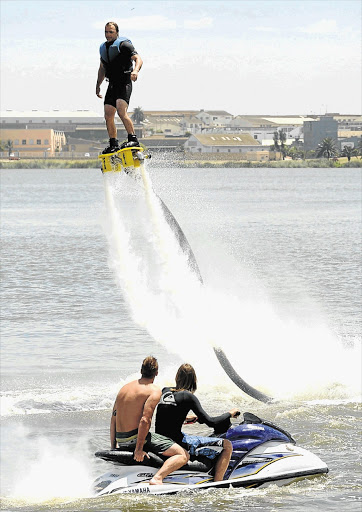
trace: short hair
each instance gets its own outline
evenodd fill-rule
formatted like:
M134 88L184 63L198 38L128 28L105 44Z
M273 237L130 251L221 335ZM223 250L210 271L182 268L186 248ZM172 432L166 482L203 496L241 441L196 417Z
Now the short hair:
M197 387L197 379L195 371L191 364L185 363L180 366L177 372L176 377L176 390L187 390L191 392L196 391Z
M109 22L107 22L105 26L105 27L109 25L113 25L118 35L119 31L118 24L112 21Z
M158 362L156 358L152 356L147 356L143 361L141 369L141 373L142 377L147 378L152 378L156 376L158 372Z

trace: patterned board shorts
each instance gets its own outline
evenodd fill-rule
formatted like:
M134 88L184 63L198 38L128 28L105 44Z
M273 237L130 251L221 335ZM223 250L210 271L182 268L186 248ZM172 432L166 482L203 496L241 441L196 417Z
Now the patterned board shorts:
M214 437L207 437L184 434L183 432L183 437L182 444L187 450L190 454L191 460L195 459L198 456L202 456L212 460L216 458L222 452L223 448L223 439L218 438Z
M149 432L146 437L145 443L143 447L144 451L150 451L157 454L161 454L169 449L175 442L171 439L167 437L154 433ZM134 451L135 447L136 447L138 430L136 429L133 431L122 433L116 433L116 440L120 449L127 451Z

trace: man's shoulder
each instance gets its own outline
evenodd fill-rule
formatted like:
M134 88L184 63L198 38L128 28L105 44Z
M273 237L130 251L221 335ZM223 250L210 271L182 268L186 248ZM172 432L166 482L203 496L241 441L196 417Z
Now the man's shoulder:
M159 394L161 397L162 392L160 387L159 386L155 384L151 384L150 387L151 385L150 389L150 393L155 394Z
M125 383L120 389L119 388L118 395L128 391L129 389L133 388L138 385L138 381L136 380L135 380Z
M133 53L137 53L132 42L130 40L126 39L119 43L119 51L125 50L124 51Z

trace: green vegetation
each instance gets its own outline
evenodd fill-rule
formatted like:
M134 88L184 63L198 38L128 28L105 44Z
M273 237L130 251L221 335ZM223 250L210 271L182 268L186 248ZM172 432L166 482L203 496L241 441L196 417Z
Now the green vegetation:
M279 130L274 132L273 140L274 144L269 148L273 151L280 152L282 155L283 161L288 154L288 150L286 145L285 144L287 138L286 134L283 130Z
M335 142L332 138L328 137L324 139L323 139L321 143L318 145L316 152L316 156L319 158L324 157L328 159L336 157L338 153L337 146L336 148Z
M13 161L4 160L0 161L0 168L5 169L47 169L45 168L54 169L67 169L72 168L76 169L83 168L99 168L100 170L101 165L98 159L67 160L61 159L52 159L48 158L46 159L32 159Z
M358 150L353 148L349 146L345 146L342 151L341 154L342 156L347 157L348 161L349 162L350 162L352 157L357 155L358 154Z
M165 167L208 168L310 168L331 168L362 167L362 158L352 157L349 162L347 157L336 159L329 159L325 158L301 160L285 160L258 162L256 161L220 161L194 160L192 161L185 159L185 161L177 159L172 163L172 156L166 160L160 158L159 160L156 155L150 162L151 167ZM0 169L69 169L90 168L100 169L100 161L96 159L70 160L55 159L31 159L26 160L12 161L4 160L0 161Z
M5 146L4 146L7 151L8 149L8 153L10 159L10 154L12 153L13 147L13 141L9 139L5 144Z
M362 137L361 140L360 140L358 145L356 149L357 149L357 154L362 157Z
M188 161L183 164L180 163L180 167L197 168L224 168L222 167L231 168L331 168L362 167L362 159L354 159L349 162L345 159L336 160L320 159L312 159L310 160L283 160L263 162L249 161L216 161L212 162L204 161Z
M141 123L144 119L144 113L142 107L136 107L133 112L132 117L132 119L135 123L137 125L141 124Z

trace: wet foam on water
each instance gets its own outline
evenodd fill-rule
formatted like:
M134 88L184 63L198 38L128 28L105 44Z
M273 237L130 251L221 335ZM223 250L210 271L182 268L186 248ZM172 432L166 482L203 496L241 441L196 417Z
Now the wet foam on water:
M11 487L6 494L9 498L14 497L18 501L22 500L28 503L38 503L59 498L77 498L91 495L91 485L94 478L91 472L92 460L89 455L86 439L80 439L71 446L68 440L60 439L55 443L44 437L35 437L31 431L20 424L3 430L1 443L3 455L2 461L3 467L6 467L7 477L11 476ZM22 449L18 450L15 457L13 450L9 450L9 445L14 443L14 439L23 440Z

